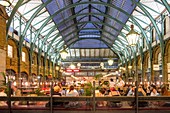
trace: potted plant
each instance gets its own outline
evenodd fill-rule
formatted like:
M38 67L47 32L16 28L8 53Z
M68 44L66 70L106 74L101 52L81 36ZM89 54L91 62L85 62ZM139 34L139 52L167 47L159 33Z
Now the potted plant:
M92 94L92 83L90 82L86 83L84 85L84 95L87 96L91 96Z
M95 81L96 80L100 80L100 79L102 76L102 74L98 74L94 76Z

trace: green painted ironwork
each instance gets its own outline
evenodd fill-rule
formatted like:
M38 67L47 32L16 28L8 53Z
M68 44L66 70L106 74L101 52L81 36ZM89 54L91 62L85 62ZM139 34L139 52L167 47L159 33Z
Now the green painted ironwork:
M89 4L89 2L83 2L83 3L72 4L73 4L62 9L61 9L55 13L52 16L49 17L48 21L47 21L44 24L45 25L49 20L52 19L55 15L61 12L64 10L68 8L70 8L76 6L76 5L80 5L80 4ZM98 3L98 4L102 4L98 2L92 2L92 3ZM127 12L126 12L128 14ZM91 2L90 2L91 3ZM112 7L113 7L113 6ZM119 8L120 9L120 8ZM125 11L124 12L125 12ZM44 26L43 26L44 27Z
M127 26L126 29L130 29ZM124 24L120 22L121 24ZM106 14L105 16L107 16ZM116 20L115 18L114 20ZM61 24L63 23L61 22ZM86 13L85 13L86 14ZM82 14L81 15L82 15ZM83 14L84 15L84 14ZM111 16L110 16L111 17ZM119 22L119 21L118 21ZM69 27L68 28L69 28Z
M166 0L161 0L164 5L170 14L170 6Z
M74 18L78 16L81 16L81 15L103 15L103 14L97 14L97 13L84 13L84 14L77 14L77 15L70 16L70 17L64 20L58 24L56 27L63 24L63 23L67 22L69 20L73 19ZM35 40L36 40L36 38L38 38L38 36L43 28L43 27L40 27L40 28L36 36ZM113 27L111 28L119 32L119 30ZM115 20L117 19L112 18L111 16L107 16L110 17ZM81 23L87 23L87 22L81 22ZM101 22L95 22L100 24ZM121 32L122 36L125 36ZM123 25L123 23L119 21ZM108 24L111 27L111 25ZM35 41L32 42L35 43ZM106 17L107 15L105 15ZM103 23L106 24L106 23ZM129 29L129 28L126 28ZM89 23L89 22L88 22ZM43 25L44 25L44 24Z
M62 10L66 8L66 7L62 9L61 10ZM59 11L56 11L59 12L60 11L61 13L60 9ZM84 2L83 4L85 4ZM100 4L100 3L99 2L99 4ZM75 4L74 3L74 5L75 5Z
M141 31L144 36L146 38L147 44L149 45L149 49L151 45L150 44L151 42L149 42L148 37L146 35L143 29L141 26L138 26L140 28ZM168 9L169 9L169 5L168 4L166 4L167 2L166 0L162 0L163 4L166 4L165 6L167 9L169 11ZM105 4L107 7L108 5L106 5L106 3L96 3L96 2L90 2L90 3L101 4L104 5ZM161 33L159 33L159 29L158 28L156 28L157 30L156 30L158 33L160 35L159 38L163 37L161 36ZM135 21L133 20L133 17L131 17L129 14L128 15L126 14L128 16L132 19L132 21ZM75 5L76 6L82 4L82 3ZM152 20L152 18L149 17L149 19L151 19L151 20L154 21L154 20ZM156 27L157 26L156 23L155 24L154 27ZM138 24L136 20L135 24ZM147 12L144 11L148 15ZM166 5L168 5L167 7ZM71 6L68 6L71 7ZM83 3L84 4L84 3ZM111 6L110 6L111 7ZM66 7L65 8L66 8ZM116 9L117 9L117 8ZM145 9L145 8L144 9ZM59 11L60 11L60 10ZM57 12L58 12L58 11ZM124 13L125 14L125 13ZM48 19L47 19L48 20ZM143 30L143 31L142 31ZM145 34L145 35L144 34ZM124 37L124 36L123 37Z
M33 8L27 12L21 15L23 15L23 16L29 13L34 10L35 10L43 4L41 4Z
M158 14L160 14L160 12L158 12L155 10L154 10L151 8L140 2L141 5L147 8L144 9L148 8L146 9L148 9Z
M19 0L13 9L11 14L8 20L6 27L6 36L7 34L6 40L8 38L8 34L9 28L13 19L13 18L19 7L20 7L24 0Z
M165 47L164 46L164 42L162 36L163 38L162 34L161 34L159 29L154 19L151 15L141 4L134 1L134 2L138 7L139 5L139 7L148 17L151 21L157 33L158 37L160 41L161 54L162 60L162 73L164 80L165 81L166 81L164 75L164 51ZM152 68L151 70L153 70Z
M45 7L47 6L45 5L47 5L53 0L48 0L48 1L41 5L35 12L31 17L27 23L23 31L23 32L20 42L20 47L22 47L22 42L23 44L24 37L28 29L31 24L31 23L38 13Z

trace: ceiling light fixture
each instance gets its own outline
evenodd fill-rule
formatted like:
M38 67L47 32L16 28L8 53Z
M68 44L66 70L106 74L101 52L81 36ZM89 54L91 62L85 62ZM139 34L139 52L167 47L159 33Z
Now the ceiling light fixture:
M60 52L61 57L63 60L66 59L67 55L68 57L68 52L66 50L66 45L65 45L63 50L61 51Z
M71 62L70 69L75 69L77 67L72 63Z
M131 30L129 32L126 36L128 43L130 46L136 46L137 43L139 39L139 34L135 31L134 30L134 25L132 23L131 28Z
M81 67L81 63L77 63L77 67Z
M114 62L112 58L109 58L108 61L109 66L113 65L113 61Z

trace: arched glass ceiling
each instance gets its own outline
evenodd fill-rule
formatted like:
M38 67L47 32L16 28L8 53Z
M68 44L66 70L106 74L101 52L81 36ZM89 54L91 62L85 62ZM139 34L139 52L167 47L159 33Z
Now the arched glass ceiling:
M47 5L47 9L51 16L52 15L54 14L58 11L63 8L67 8L66 9L59 13L55 15L53 19L56 24L58 24L57 28L61 31L64 29L67 29L63 31L65 32L61 32L61 35L66 38L64 38L66 44L69 45L72 38L74 41L75 39L84 38L100 38L106 41L108 44L112 45L115 39L116 39L124 25L124 23L128 20L128 16L120 11L114 7L118 7L129 14L131 14L136 5L134 4L129 0L121 0L117 1L113 0L101 0L103 1L97 0L92 0L90 4L90 0L84 0L80 1L74 0L67 1L63 0L64 1L53 1ZM66 7L72 4L76 4L74 5L76 6L68 8ZM66 36L68 33L72 33L72 35ZM108 34L107 32L111 32L113 34ZM44 3L48 0L43 0ZM66 20L65 23L61 21ZM68 27L70 27L71 28L69 30ZM68 18L72 18L73 19L68 19ZM111 5L115 5L112 7ZM72 25L76 24L75 26Z
M39 34L38 39L34 39L36 36L37 32L39 29L44 23L48 18L50 16L48 11L47 11L45 7L40 11L39 11L38 15L32 20L31 25L30 27L29 25L29 30L27 31L25 36L25 40L30 43L31 42L35 43L36 45L36 47L42 48L42 50L46 52L48 48L48 44L49 46L52 40L53 41L55 42L52 44L52 46L49 51L54 51L54 45L60 41L61 41L59 45L57 48L64 46L60 44L63 44L62 37L61 35L58 35L58 37L56 37L56 34L59 34L59 32L57 28L56 29L55 24L51 19L48 23L42 30L40 33L40 36ZM20 34L19 31L22 34L26 25L26 21L27 23L31 18L34 13L40 8L43 3L41 0L26 0L28 1L24 1L23 3L18 9L10 26L10 31L12 31L16 30L18 35ZM8 15L10 15L12 11L12 7L13 9L17 4L20 1L18 0L10 0L11 4L12 2L12 6L9 10L8 8L9 11L7 11L8 13ZM50 33L49 36L47 37L48 34L50 31L54 31ZM22 25L21 26L21 28L18 26ZM54 39L55 37L56 39L54 41ZM48 37L46 39L44 38ZM29 32L31 31L32 33ZM21 29L21 31L19 30Z
M92 48L90 49L95 48L97 48L95 49L100 48L108 48L108 47L103 41L94 39L85 39L83 40L77 41L76 43L71 45L70 48L90 48L88 49ZM88 45L89 46L86 45L87 43Z
M160 15L163 11L164 15L168 14L168 11L165 11L166 7L170 11L166 3L170 4L170 0L141 0L137 4L138 0L76 0L10 0L12 6L6 10L12 19L10 26L10 31L14 32L16 30L18 36L23 36L28 43L32 42L36 44L36 46L32 45L32 49L37 47L48 53L49 55L55 53L56 48L60 50L64 44L70 45L73 44L71 47L75 46L78 47L83 46L80 44L74 43L82 39L96 39L101 41L106 44L105 47L109 47L117 53L121 52L120 48L126 48L127 42L125 38L130 29L130 25L133 23L135 26L135 30L140 33L145 34L146 42L150 40L151 35L149 31L153 29L153 27L148 27L151 23L151 18L157 18L155 22L158 27L158 30L162 31L160 23ZM17 11L13 18L12 14L12 11L17 9L16 7L19 7ZM143 7L152 17L148 17L142 8ZM96 48L100 45L96 44ZM142 28L144 31L143 33Z

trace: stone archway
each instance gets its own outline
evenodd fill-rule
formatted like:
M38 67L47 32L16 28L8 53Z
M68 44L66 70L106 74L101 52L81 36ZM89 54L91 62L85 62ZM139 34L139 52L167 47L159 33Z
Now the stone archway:
M16 72L12 69L6 69L6 73L7 75L9 80L15 81L16 79Z
M21 85L23 85L20 87L24 87L28 86L24 83L28 83L28 74L24 71L22 72L21 73L21 79L20 77L21 81Z
M156 46L158 47L154 48L153 55L153 65L152 63L153 67L153 71L152 78L153 82L162 82L162 75L161 77L162 73L162 67L161 69L162 64L162 60L160 46ZM159 65L159 69L154 69L154 65Z
M30 81L29 82L34 84L34 82L37 82L37 77L35 73L33 73L30 75L30 79L29 77Z

